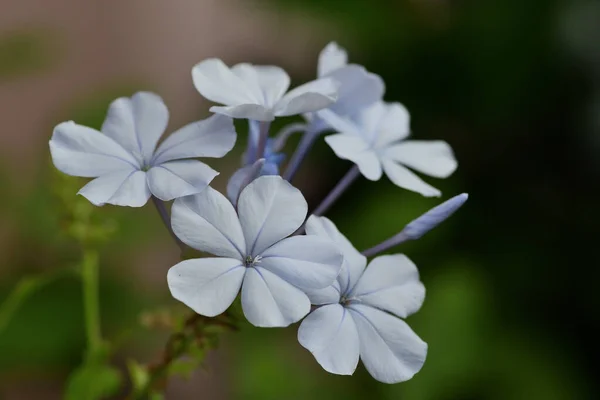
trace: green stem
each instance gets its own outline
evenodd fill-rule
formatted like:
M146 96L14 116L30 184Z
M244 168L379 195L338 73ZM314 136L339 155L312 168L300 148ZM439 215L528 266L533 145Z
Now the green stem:
M89 354L96 354L102 345L102 339L100 326L99 292L98 271L99 267L97 251L86 249L84 251L81 271L83 287L83 296L85 323Z

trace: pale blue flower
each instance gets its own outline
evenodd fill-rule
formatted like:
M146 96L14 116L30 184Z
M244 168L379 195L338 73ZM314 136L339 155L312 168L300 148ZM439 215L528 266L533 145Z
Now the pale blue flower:
M247 319L256 326L269 327L284 327L299 320L310 311L310 302L304 291L325 288L335 280L340 270L343 258L336 246L324 237L299 235L288 237L302 225L307 213L307 204L300 191L278 176L264 176L255 180L243 189L237 203L237 211L226 197L210 187L199 194L178 199L174 203L172 210L172 226L175 233L182 241L191 247L221 257L186 260L172 267L168 273L168 282L172 295L198 313L207 316L215 316L225 311L233 302L241 288L241 299L243 311Z
M232 149L236 140L236 135L231 117L218 115L187 125L172 134L157 147L157 143L167 127L169 116L167 108L160 97L150 92L140 92L129 98L120 98L111 103L106 119L100 131L71 122L65 122L56 126L49 144L54 164L60 171L74 176L95 178L78 192L95 205L110 204L135 207L143 206L151 195L166 201L179 197L198 193L205 189L218 173L207 165L192 158L201 157L222 157Z
M360 358L368 371L376 379L385 383L395 383L405 381L413 377L423 366L427 353L427 346L402 319L418 311L425 297L425 289L419 279L417 267L403 254L381 256L372 260L366 268L366 260L337 229L328 218L311 216L306 225L307 234L329 239L338 245L344 256L344 262L340 273L333 285L325 289L308 292L312 303L319 306L302 321L298 333L298 339L301 345L309 350L324 369L334 374L349 375L353 374Z
M211 112L223 114L235 118L242 118L260 121L272 121L275 117L296 115L315 111L330 106L337 98L337 86L333 80L326 78L308 82L289 91L290 79L284 70L275 66L261 66L244 63L238 64L229 68L220 59L211 58L198 63L192 70L193 83L200 94L209 100L224 105L210 107Z
M379 180L384 172L395 185L421 194L428 197L441 195L440 191L428 184L406 167L409 167L427 175L439 178L445 178L452 174L458 166L450 145L443 141L428 141L406 140L410 133L408 111L399 103L390 103L378 102L353 117L342 117L329 111L319 114L339 133L327 136L325 140L338 157L354 162L366 178L374 181Z

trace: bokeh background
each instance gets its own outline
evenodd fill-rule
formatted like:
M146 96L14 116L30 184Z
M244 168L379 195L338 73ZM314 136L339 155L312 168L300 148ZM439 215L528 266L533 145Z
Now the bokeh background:
M297 84L314 78L318 52L332 39L348 49L351 60L382 76L387 85L386 100L403 102L411 112L414 138L447 140L460 161L458 171L447 180L426 179L443 190L444 198L467 191L471 199L455 216L422 239L399 248L417 263L428 292L423 309L407 321L429 345L429 357L422 371L409 382L392 386L377 383L360 367L354 377L329 376L295 340L297 326L285 329L245 328L226 337L218 351L212 352L204 369L169 384L166 399L384 399L439 400L520 399L567 400L600 398L600 312L598 249L600 210L600 3L594 0L268 0L87 0L2 0L0 16L0 304L23 278L37 277L10 317L0 320L0 400L61 399L68 373L80 364L85 344L79 279L57 272L81 258L77 245L63 233L52 185L53 179L47 143L55 124L68 119L99 128L110 100L140 90L154 90L164 98L171 111L171 130L207 115L208 105L193 88L189 70L199 60L216 55L230 64L243 61L284 66ZM120 345L112 361L121 368L131 356L147 363L159 357L167 332L145 327L141 315L157 308L176 306L167 289L165 273L178 259L178 252L150 204L141 209L120 209L108 206L98 210L99 217L115 221L119 231L102 247L101 260L103 334ZM384 178L377 184L360 179L328 214L361 250L397 232L404 224L439 202L396 188ZM351 165L336 158L321 140L294 182L315 206ZM214 185L224 188L228 174L238 167L246 128L240 124L238 149L212 165L221 172Z

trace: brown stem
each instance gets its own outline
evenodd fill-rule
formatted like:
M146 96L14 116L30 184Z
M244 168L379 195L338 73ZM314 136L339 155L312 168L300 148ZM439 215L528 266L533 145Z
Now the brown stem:
M179 331L170 335L160 360L147 366L147 370L149 376L145 387L132 394L127 398L131 400L148 398L153 391L163 392L169 379L168 373L170 366L190 350L191 345L201 343L209 349L208 335L204 328L211 326L219 326L228 331L234 331L240 329L235 322L235 318L227 312L211 318L194 313L185 320L183 328ZM213 331L212 335L218 334Z

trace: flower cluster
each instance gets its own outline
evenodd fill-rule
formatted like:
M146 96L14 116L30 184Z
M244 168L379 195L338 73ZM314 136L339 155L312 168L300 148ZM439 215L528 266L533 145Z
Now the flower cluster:
M439 196L441 192L422 180L411 169L437 178L447 177L458 167L449 144L441 141L409 141L409 112L399 103L384 103L384 80L359 65L348 64L346 52L332 42L320 53L317 79L289 90L290 78L282 68L244 63L229 67L217 58L203 61L192 68L193 84L203 97L218 104L209 108L213 115L175 131L159 144L170 114L160 97L147 91L113 101L100 131L68 121L57 125L49 143L54 165L66 174L93 179L78 192L94 204L141 207L151 198L180 244L214 256L182 261L168 270L167 279L172 296L205 317L221 315L240 295L244 316L257 327L285 327L301 320L297 338L325 370L335 374L352 375L360 358L371 375L380 382L393 383L408 380L423 367L428 347L403 320L420 309L426 293L414 263L404 254L374 256L407 240L417 239L451 215L467 200L466 194L456 196L408 224L400 233L360 253L329 219L321 216L359 175L377 181L384 173L395 185L427 196ZM314 141L328 131L325 140L337 156L356 164L311 214L302 193L290 183ZM209 186L218 173L197 158L222 158L233 148L237 138L233 120L248 119L248 143L241 168L229 179L226 196ZM301 115L305 122L293 122L271 137L269 123L277 117ZM294 133L302 134L300 143L283 172L285 141ZM174 200L169 217L163 202Z

